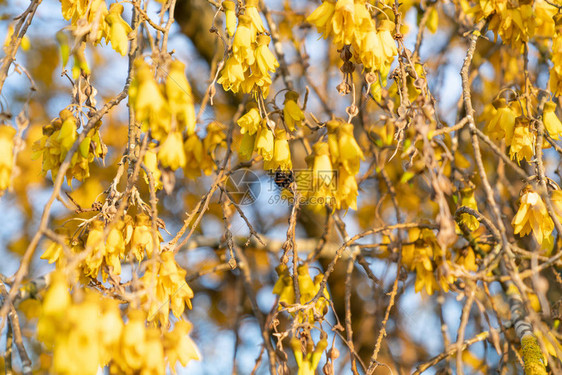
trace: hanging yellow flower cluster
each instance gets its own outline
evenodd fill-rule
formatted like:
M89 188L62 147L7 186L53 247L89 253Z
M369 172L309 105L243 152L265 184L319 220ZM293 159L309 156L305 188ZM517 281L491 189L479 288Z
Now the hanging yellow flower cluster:
M223 6L226 16L226 30L229 36L233 36L230 52L223 69L217 82L227 91L248 93L252 92L256 93L261 92L263 96L267 97L271 83L271 73L274 73L279 64L268 46L271 40L264 27L258 10L258 0L247 0L245 6L245 13L238 16L238 24L235 28L236 16L235 5L233 1L228 0L223 2Z
M81 265L84 275L96 279L100 271L104 282L109 275L117 276L121 274L121 262L127 259L134 259L139 262L146 257L151 258L155 252L159 252L162 239L158 233L155 250L152 234L152 227L150 217L145 214L139 214L133 219L130 215L125 215L124 219L116 221L109 231L104 242L105 223L100 220L94 220L89 224L87 234L83 234L80 241L72 241L67 237L67 244L72 244L71 251L76 254L86 251L86 256ZM52 263L57 262L57 269L65 266L67 261L61 244L53 242L47 248L40 258Z
M424 288L429 295L432 295L435 290L442 290L448 293L449 287L455 280L453 275L442 272L443 266L450 267L450 253L443 254L433 231L429 229L421 229L414 228L409 231L409 244L402 247L402 263L410 270L416 272L415 291L418 292Z
M158 164L163 168L169 168L173 171L183 167L186 176L193 179L201 175L202 171L209 176L215 168L214 157L215 149L225 141L224 126L217 122L211 122L207 127L207 135L203 140L195 133L196 117L191 87L185 76L185 64L175 59L169 65L169 70L164 84L159 84L154 77L151 67L142 59L137 59L135 63L135 75L129 91L130 104L135 113L137 121L141 122L141 130L145 132L149 131L152 138L159 143L151 143L145 155L144 161L147 168L153 174L156 189L162 188L161 175Z
M513 101L509 103L503 98L499 98L493 101L493 107L487 107L485 115L489 120L484 130L492 139L499 140L505 140L506 146L510 147L510 157L519 162L524 159L530 161L534 155L536 134L529 119L520 107L525 104L524 99ZM556 109L556 104L550 101L545 104L542 118L544 126L544 130L554 139L559 139L562 134L562 123L555 113ZM551 146L547 142L543 142L542 148L547 148Z
M169 251L165 251L160 254L160 258L158 262L148 266L147 270L140 280L142 292L141 303L143 307L148 313L148 321L159 321L162 326L168 326L170 308L175 317L181 317L185 309L185 304L191 309L191 300L194 295L192 290L185 281L186 273L175 261L173 252Z
M357 203L358 187L355 176L359 173L360 165L360 161L365 159L362 151L356 141L353 133L354 129L352 124L343 122L338 120L332 120L327 122L328 134L328 145L332 166L337 172L337 190L335 193L335 207L338 209L350 209L357 210Z
M535 34L536 20L536 15L533 10L533 1L529 0L510 1L502 0L477 0L475 6L471 8L467 1L463 0L461 4L467 11L467 14L471 14L475 16L475 23L483 19L489 19L488 28L494 32L496 37L500 36L504 44L510 45L518 52L523 52L524 44L530 40Z
M288 267L284 264L280 264L276 269L279 278L273 288L273 294L279 295L279 311L285 306L296 304L295 297L295 293L293 279L289 272ZM298 284L300 295L300 300L298 303L303 304L308 302L314 298L320 289L320 284L323 278L323 274L318 274L313 280L310 275L308 265L305 264L298 267ZM299 323L308 322L313 325L315 320L314 316L324 316L328 311L329 294L326 288L322 291L322 295L314 305L310 309L300 310L296 313L291 311L291 315L298 318Z
M16 129L10 126L6 125L0 125L0 193L9 187L12 173L13 165L13 159L14 137L16 134Z
M56 178L59 170L62 163L78 137L78 130L77 120L69 109L64 109L59 113L59 117L43 127L43 136L33 144L33 158L36 159L42 156L42 172L45 176L50 170L52 176L53 182ZM99 123L89 130L88 134L79 145L78 152L73 153L66 175L68 185L70 186L73 178L79 181L83 181L90 175L89 168L89 164L96 158L103 158L107 152L107 147L102 143L99 132L100 123Z
M514 234L518 234L524 236L532 232L533 236L539 245L543 245L544 248L548 247L552 242L551 234L554 228L554 223L549 215L545 204L539 194L527 187L520 199L520 206L515 216L513 217L512 224L514 228Z
M131 309L128 313L128 320L125 324L121 317L121 312L117 301L106 298L92 291L77 289L71 297L65 276L61 273L57 272L52 274L50 285L45 295L38 323L38 337L53 353L52 372L59 374L97 374L100 368L109 364L111 373L122 374L165 374L167 364L174 371L178 361L184 366L191 360L200 360L200 355L196 346L188 335L191 328L190 322L181 320L175 323L174 328L168 332L166 327L159 328L146 326L145 312Z
M388 75L391 64L397 54L397 49L392 35L395 25L392 21L385 19L381 20L377 26L369 11L365 0L326 0L308 16L307 21L316 26L318 32L322 34L324 38L332 37L336 46L340 49L347 45L351 45L358 62L361 62L367 71L380 71L382 76Z
M255 152L263 157L265 170L292 170L292 165L290 149L286 131L280 127L276 127L274 131L270 128L267 120L262 118L256 103L250 102L247 106L247 112L237 122L240 127L240 131L242 135L239 148L239 156L243 159L250 159L253 153Z
M89 39L95 44L101 43L102 38L106 40L106 44L111 42L113 49L124 57L128 51L128 34L133 30L122 17L124 7L119 3L112 3L108 9L105 0L95 0L91 1L77 0L62 0L62 15L67 20L71 20L72 27L79 27L79 21L85 20L89 28Z

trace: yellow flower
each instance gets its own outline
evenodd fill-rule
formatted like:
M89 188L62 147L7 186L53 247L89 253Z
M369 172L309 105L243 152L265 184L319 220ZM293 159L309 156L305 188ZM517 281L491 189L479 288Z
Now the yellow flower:
M252 156L254 149L256 135L251 135L247 132L243 134L238 151L238 154L241 159L245 160L249 160Z
M195 130L196 121L196 117L193 99L192 89L185 75L185 64L178 60L173 60L170 64L168 75L167 75L165 84L166 94L171 113L175 115L180 125L177 129L181 131L186 128L188 135L193 134Z
M263 25L262 20L259 14L258 9L259 0L246 0L245 5L245 14L249 16L251 21L252 31L252 35L255 35L257 33L262 33L266 31Z
M60 112L60 117L62 121L62 125L59 133L56 140L60 143L60 156L59 158L61 162L64 160L68 152L71 148L77 137L77 131L76 120L71 111L65 109Z
M549 238L554 228L553 222L549 215L545 204L539 194L529 189L523 195L520 200L520 206L518 211L512 220L512 224L514 228L514 234L519 234L520 236L524 236L532 232L533 236L539 245Z
M121 16L123 10L123 6L119 3L114 3L110 5L109 12L105 17L105 20L109 26L110 30L109 38L111 42L113 49L117 52L124 56L128 53L128 35L132 30L130 26L125 22Z
M335 11L335 0L324 0L322 4L317 8L307 17L306 21L316 26L318 32L323 35L324 38L326 38L330 35L331 31L331 21Z
M362 151L356 141L353 134L354 126L348 123L343 123L338 128L338 139L339 161L348 174L353 175L357 174L359 172L360 160L364 160L364 156Z
M256 137L255 150L258 154L262 155L264 161L268 161L272 160L273 156L274 146L274 138L273 133L267 124L265 119L264 119L258 132Z
M201 140L198 135L194 133L194 134L188 136L183 146L186 154L186 164L184 169L184 173L186 177L191 179L195 179L201 175L202 165L204 159L209 157L203 148L203 144ZM212 168L210 172L212 174Z
M318 142L313 147L312 181L313 183L313 195L319 198L323 198L326 204L331 204L332 202L334 192L337 190L337 178L330 159L328 143Z
M11 176L13 165L13 155L14 137L16 134L16 129L10 126L4 125L0 125L0 191L8 188L10 184Z
M394 29L395 25L392 21L388 20L382 20L378 28L378 34L381 43L383 54L385 57L384 63L388 65L394 58L397 54L397 49L396 44L391 33Z
M291 170L292 168L291 154L288 141L286 132L280 128L275 129L275 136L273 158L269 161L265 161L264 165L264 169L276 171L277 170Z
M175 374L175 367L178 361L179 361L181 365L185 367L191 360L201 360L202 357L197 347L193 341L188 335L193 325L189 322L184 320L179 320L174 324L174 328L171 332L167 332L164 337L165 337L164 345L170 368Z
M158 159L164 168L169 167L173 170L175 170L186 165L186 156L183 147L183 141L181 133L176 131L170 133L162 145L158 153Z
M507 104L506 100L503 98L494 99L493 105L496 110L488 124L487 123L486 131L491 137L498 140L501 139L505 139L507 147L511 145L515 124L516 116Z
M245 79L244 72L244 68L242 65L242 63L232 56L227 59L227 60L219 78L217 82L222 85L225 91L231 90L232 92L237 93L239 90L242 83Z
M161 172L158 166L158 160L156 152L153 150L155 146L152 142L149 147L144 156L144 163L146 167L152 174L153 179L155 184L155 189L158 190L162 189ZM144 179L148 186L150 180L143 169Z
M261 117L258 108L257 104L254 102L249 102L246 107L247 112L237 120L237 124L240 126L241 130L240 132L243 134L253 135L258 131L261 120Z
M130 244L130 251L139 262L144 258L145 252L150 259L154 251L153 239L151 231L151 220L149 216L145 214L138 214L135 219L134 229L132 233ZM157 232L157 249L159 249L160 238L160 234Z
M562 123L556 115L555 112L556 108L556 104L550 101L545 104L543 114L543 122L545 127L549 134L553 139L558 140L562 132Z
M334 36L334 42L339 49L346 45L352 44L355 31L354 16L355 6L353 0L338 0L335 5L334 15L331 20L331 26Z
M301 123L305 119L303 111L301 109L298 105L299 94L294 91L287 91L285 94L284 106L283 113L283 117L289 131L294 131Z
M87 257L85 261L86 275L95 278L97 277L100 268L106 251L103 232L104 232L104 223L99 220L95 220L90 223L88 230L88 235L85 246L85 250L87 251Z
M358 187L356 179L354 174L349 174L347 170L340 167L338 177L338 188L335 194L336 200L336 209L344 209L346 210L350 208L353 210L357 210L357 205Z
M520 116L516 118L514 131L510 149L510 155L511 159L515 159L519 162L524 159L530 161L534 154L535 133L531 132L529 120L525 116Z
M258 46L255 53L256 60L256 64L258 68L259 74L263 77L269 77L269 71L274 72L279 65L279 64L275 57L268 47L271 39L268 35L259 35L257 38L257 42ZM257 72L253 72L253 74L257 74Z
M134 64L135 74L129 93L129 97L131 106L134 110L137 117L136 120L141 122L142 131L147 132L150 128L153 138L161 141L165 139L170 130L170 121L167 103L158 85L153 76L153 73L149 65L143 59L137 59Z
M226 24L226 30L229 36L231 37L234 35L236 27L236 9L235 3L231 0L227 0L222 2L222 6L225 12Z
M252 44L254 37L250 28L252 24L251 18L247 15L240 15L238 27L235 34L232 47L233 55L240 63L244 63L248 65L252 65L255 59L254 54L253 46Z

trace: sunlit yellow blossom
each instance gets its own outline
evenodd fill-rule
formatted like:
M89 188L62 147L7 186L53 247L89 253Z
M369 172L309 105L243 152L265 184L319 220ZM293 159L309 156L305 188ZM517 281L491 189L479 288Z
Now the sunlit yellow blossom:
M353 134L354 126L349 123L343 123L338 128L338 140L339 160L348 174L353 175L357 174L359 172L360 160L364 160L364 156L362 151L357 143Z
M245 14L249 16L251 21L252 30L252 34L261 33L265 32L265 29L263 25L262 20L258 12L259 0L246 0L245 5Z
M254 38L250 28L252 23L251 18L246 15L239 15L239 23L233 41L232 49L233 55L240 63L244 63L251 66L254 62L255 57L252 43Z
M514 131L516 116L507 104L506 100L503 98L498 98L493 103L496 110L486 127L485 131L493 138L498 140L501 139L505 139L507 146L511 145Z
M257 44L258 46L255 53L256 63L259 72L261 76L269 76L269 72L274 72L279 65L279 64L275 57L271 51L268 46L270 42L271 38L266 35L259 35L257 38Z
M158 153L158 159L163 167L169 167L173 170L186 166L186 156L183 147L183 142L182 135L178 132L171 132L166 139L162 145Z
M196 123L196 118L192 90L190 85L185 75L185 64L178 60L174 60L170 63L168 75L165 82L166 96L169 106L171 114L175 116L179 125L177 129L180 130L187 129L187 135L194 134Z
M123 6L119 3L114 3L110 5L109 12L105 17L105 20L109 26L110 30L109 38L111 42L113 49L117 52L124 56L128 53L128 35L132 30L130 26L125 22L121 16L123 10Z
M543 121L545 128L553 139L558 140L562 132L562 123L555 113L556 108L556 104L550 101L545 104L543 114Z
M158 166L158 158L156 152L153 150L155 146L151 144L146 152L144 156L144 163L146 167L152 174L156 190L162 189L161 172ZM144 174L145 182L149 185L149 180L147 175L143 169L142 173Z
M274 144L274 136L272 131L267 125L266 120L263 120L259 130L256 137L255 144L255 151L263 157L264 161L269 161L273 158Z
M331 31L331 21L335 11L335 0L324 0L322 4L317 8L307 17L306 21L316 26L318 32L322 34L325 39L330 35Z
M283 114L284 121L289 131L294 131L301 123L305 119L304 114L300 107L298 105L299 94L294 91L286 91L285 96Z
M264 169L276 171L277 170L291 170L292 168L291 154L288 141L286 132L281 128L276 128L275 133L274 150L272 159L269 161L265 161L264 165Z
M154 78L153 73L149 65L143 59L137 59L134 64L135 74L129 93L130 103L135 112L137 117L137 121L141 122L141 129L146 132L150 129L153 137L154 138L161 141L165 139L170 130L170 118L167 103L157 83Z
M10 184L11 175L13 166L13 155L14 137L16 134L16 129L10 126L4 125L0 125L0 191L8 188Z
M137 260L138 261L142 260L145 254L150 258L155 250L154 245L151 227L151 220L149 216L145 214L138 214L135 219L135 223L130 244L130 250ZM160 240L160 235L158 232L157 237L157 249L159 248Z
M236 28L236 7L235 3L231 0L227 0L222 2L222 6L225 12L226 24L226 29L229 36L231 37L234 35Z
M519 162L524 159L530 161L534 154L535 133L531 132L529 120L526 117L520 116L516 118L514 131L510 149L510 157L518 161Z
M554 228L553 222L549 215L545 204L539 194L531 190L527 190L520 199L520 206L512 221L512 224L514 228L514 234L519 234L520 236L524 236L532 232L533 236L538 243L541 244L549 238Z
M334 42L339 49L346 45L352 44L355 32L354 27L354 14L355 8L353 0L338 0L335 5L334 15L331 20L331 29L334 35Z
M240 133L244 134L248 133L248 135L252 135L256 133L260 126L261 118L258 108L257 104L254 102L249 102L246 107L247 112L237 120L237 124L241 127Z
M193 341L188 335L192 328L192 324L183 320L179 320L174 324L174 328L172 331L165 334L165 340L164 345L169 364L171 370L175 373L175 367L178 361L184 367L192 360L201 360L202 357L197 347Z
M229 57L227 60L219 78L217 82L222 85L225 91L231 90L235 93L239 91L241 84L245 79L244 72L244 67L240 61L233 57Z

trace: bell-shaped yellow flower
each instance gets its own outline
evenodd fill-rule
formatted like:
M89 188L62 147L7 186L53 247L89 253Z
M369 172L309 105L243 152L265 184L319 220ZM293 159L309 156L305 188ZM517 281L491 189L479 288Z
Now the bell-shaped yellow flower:
M130 26L124 20L121 15L123 11L123 6L119 3L114 3L110 5L109 12L105 17L105 20L109 26L110 30L109 38L114 50L123 56L127 55L128 49L128 35L132 30Z
M254 135L258 130L262 119L259 112L257 104L254 102L249 102L246 106L247 112L237 120L237 123L241 128L240 132L243 134Z
M270 36L264 35L259 35L257 38L257 42L258 46L255 53L256 55L256 64L258 68L258 71L261 76L269 76L269 72L274 72L279 65L279 64L275 57L271 51L268 47L271 40Z
M264 169L273 171L280 170L284 171L293 169L292 168L291 154L286 132L280 128L275 129L275 136L273 158L269 161L264 162Z
M335 10L335 6L336 0L324 0L322 4L317 8L307 17L306 21L316 26L318 32L323 35L324 38L328 38L331 32L331 26L332 18L334 14Z
M193 99L192 89L185 75L185 64L178 60L173 60L170 64L168 74L165 83L166 95L171 113L176 116L179 123L178 131L179 130L187 129L188 135L193 134L195 130L196 121L196 117Z
M384 19L386 20L382 20L377 30L380 41L382 48L383 55L385 56L385 64L390 64L394 58L398 54L396 44L391 33L394 30L395 26L394 22Z
M505 138L507 146L511 145L514 131L516 117L504 98L499 98L493 101L493 105L496 110L492 117L488 123L485 130L492 138L497 140Z
M550 101L545 103L543 114L543 122L545 127L549 134L553 139L558 140L562 132L562 123L555 113L556 108L556 104Z
M160 190L163 187L161 177L162 173L158 167L158 159L157 154L154 150L155 145L152 142L149 147L144 156L144 163L146 167L152 174L156 190ZM144 179L148 186L150 180L143 169Z
M539 245L549 238L554 228L553 222L549 215L545 204L539 194L529 189L524 193L520 199L520 206L518 211L512 220L512 224L514 228L514 234L519 234L520 236L524 236L532 232L533 236Z
M137 117L137 121L141 122L141 129L146 133L150 128L153 138L161 141L165 139L170 130L170 126L171 122L169 116L168 105L157 83L154 78L153 73L149 65L143 59L137 59L134 64L135 74L129 93L130 103Z
M16 129L10 126L4 125L0 125L0 191L4 190L8 188L10 184L11 176L13 165L13 157L14 137L16 134Z
M286 91L285 96L283 114L284 121L289 131L294 131L301 123L305 119L304 114L300 107L298 105L299 94L294 91Z
M226 30L230 38L234 35L236 28L236 7L235 3L231 0L226 0L222 2L222 6L225 12L226 26Z
M336 202L336 208L346 210L350 208L353 210L357 210L357 205L358 187L356 179L354 174L350 174L346 169L341 168L337 171L339 172L338 179L338 186L337 190L335 194Z
M351 176L359 173L360 161L365 159L362 151L357 143L353 134L354 126L349 123L343 123L338 128L338 138L339 160L344 168Z
M338 0L335 5L334 15L331 20L331 29L334 35L334 42L337 47L341 48L345 45L350 45L354 40L355 29L354 18L355 6L353 0Z
M173 170L175 170L186 165L186 157L183 146L183 141L181 133L176 131L170 133L162 145L158 153L158 159L163 167L169 167Z
M520 116L516 118L514 131L512 141L511 139L510 153L510 157L518 162L524 159L530 161L534 154L535 134L531 131L530 126L531 126L529 121L525 116Z
M178 361L184 367L192 360L201 360L202 357L196 345L189 336L192 326L190 322L184 320L180 320L175 323L172 331L165 334L164 339L165 337L164 346L170 368L175 374L175 367Z
M251 30L251 26L252 22L251 18L247 15L239 15L239 23L234 37L232 46L233 56L240 62L248 65L252 65L255 59L254 52L254 48L252 44L254 37Z
M219 78L217 82L222 85L225 91L231 90L232 92L237 93L240 89L242 83L245 79L244 68L242 64L239 60L232 56L227 59L227 60Z
M252 35L255 35L257 33L265 33L265 28L264 26L258 10L259 0L246 0L245 5L245 14L249 16L251 21L252 31Z
M324 199L324 204L331 204L332 202L334 193L337 189L337 177L336 172L333 168L330 158L328 143L318 142L313 147L313 163L312 168L313 196Z
M273 158L274 144L274 136L272 130L268 126L265 119L264 119L257 134L255 142L255 151L263 157L264 161L269 161Z

